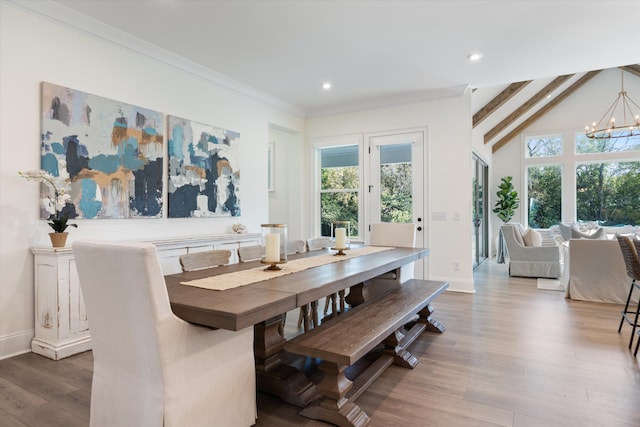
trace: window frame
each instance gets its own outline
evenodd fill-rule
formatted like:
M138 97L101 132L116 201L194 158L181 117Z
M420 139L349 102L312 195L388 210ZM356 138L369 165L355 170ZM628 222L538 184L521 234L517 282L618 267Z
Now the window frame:
M313 226L311 227L315 236L320 236L321 232L321 194L325 193L348 192L356 191L358 196L358 230L352 230L352 235L356 235L355 231L358 237L356 241L363 240L363 236L364 198L364 143L364 134L355 134L333 137L317 138L313 139L313 166L314 175L312 192L314 195L312 218L311 219ZM323 190L321 180L321 150L330 148L341 147L343 146L357 146L358 150L358 169L359 187L356 189L339 189Z

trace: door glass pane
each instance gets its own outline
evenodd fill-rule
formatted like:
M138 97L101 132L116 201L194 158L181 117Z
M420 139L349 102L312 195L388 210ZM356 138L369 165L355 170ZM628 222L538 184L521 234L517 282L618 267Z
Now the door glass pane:
M411 154L412 144L402 144L384 145L380 146L380 213L382 222L401 223L409 223L413 221L412 175L413 175Z

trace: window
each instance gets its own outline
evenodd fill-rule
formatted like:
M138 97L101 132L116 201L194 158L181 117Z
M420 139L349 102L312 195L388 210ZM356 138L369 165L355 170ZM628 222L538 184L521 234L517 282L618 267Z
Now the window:
M567 132L560 135L524 137L524 150L523 159L526 183L527 221L530 227L547 228L562 221L595 221L603 225L640 224L640 136L596 140L588 139L584 133Z
M640 151L640 136L630 137L625 138L607 139L593 140L588 138L583 134L578 134L576 137L576 154L601 153L612 153L632 151Z
M562 137L558 135L551 136L538 136L525 138L526 148L525 153L525 157L529 158L542 157L558 156L562 154L562 145L563 147Z
M548 228L562 221L562 167L560 163L563 150L563 140L561 135L551 135L549 136L534 136L525 138L525 158L527 190L527 219L529 227L538 228Z
M602 225L635 224L640 224L640 162L603 162L599 163L588 163L578 164L576 168L576 192L577 220L582 221L596 221Z
M351 237L358 238L358 220L360 200L360 173L358 144L345 146L322 148L318 149L320 160L320 208L321 236L331 236L331 224L335 221L350 221Z
M536 228L548 228L561 222L562 179L562 168L559 164L549 166L532 166L528 167L528 186L527 190L528 214L528 221L529 227Z

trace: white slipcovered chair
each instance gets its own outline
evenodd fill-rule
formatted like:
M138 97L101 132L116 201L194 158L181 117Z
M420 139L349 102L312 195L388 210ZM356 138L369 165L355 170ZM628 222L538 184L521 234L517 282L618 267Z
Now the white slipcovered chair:
M509 276L516 276L542 278L560 278L562 273L561 255L560 248L556 246L526 246L520 225L508 223L501 226L502 233L504 237L505 242L509 259Z
M91 402L90 425L94 427L111 426L151 426L155 427L186 426L251 426L256 420L256 399L255 366L253 354L253 327L240 331L214 330L185 322L172 313L165 283L155 246L148 243L130 243L78 241L72 245L91 330L94 363Z
M416 234L416 224L412 223L371 223L370 246L406 247L415 248ZM400 268L382 275L370 280L363 288L363 294L366 300L386 292L394 287L398 286L405 281L414 277L414 262L404 265ZM351 304L350 299L346 300Z

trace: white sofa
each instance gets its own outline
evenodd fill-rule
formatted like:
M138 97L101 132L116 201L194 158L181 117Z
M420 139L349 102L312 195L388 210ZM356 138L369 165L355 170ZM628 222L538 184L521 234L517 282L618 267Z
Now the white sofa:
M562 271L561 254L558 246L542 246L541 241L527 242L529 245L525 243L526 238L523 227L519 224L515 223L502 224L501 228L507 249L509 261L509 276L517 276L541 278L560 278Z
M569 242L568 257L565 261L568 279L565 296L570 299L620 304L624 304L628 295L631 279L627 274L623 257L617 239L610 240L584 239L571 239Z

